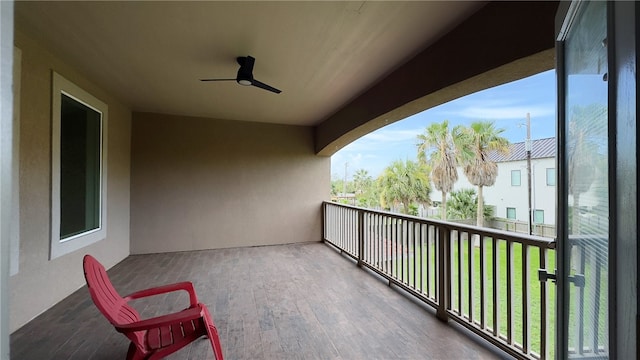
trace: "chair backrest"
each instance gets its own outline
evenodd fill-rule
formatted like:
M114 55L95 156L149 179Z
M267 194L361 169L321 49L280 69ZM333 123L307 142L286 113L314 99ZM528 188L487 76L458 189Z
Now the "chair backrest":
M92 300L96 306L100 311L109 321L113 326L132 323L140 320L140 316L136 310L127 304L127 303L114 288L102 264L93 257L89 255L85 255L83 262L84 273ZM144 344L144 334L139 333L126 334L131 340L138 345Z

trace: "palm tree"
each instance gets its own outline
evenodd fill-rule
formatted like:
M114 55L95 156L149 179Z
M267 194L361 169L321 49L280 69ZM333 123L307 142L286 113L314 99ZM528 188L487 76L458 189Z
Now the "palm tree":
M472 219L477 217L478 198L475 189L469 188L457 190L451 192L448 202L448 212L447 216L452 219L461 219L459 220ZM484 215L485 218L494 216L493 215L492 207L483 207Z
M353 176L353 184L355 191L357 205L363 207L372 208L378 206L379 196L377 186L367 170L363 169L358 169Z
M509 150L509 141L500 135L505 130L496 128L493 121L478 121L472 123L465 131L465 136L464 145L460 150L465 153L469 153L464 169L465 174L470 183L477 186L478 205L477 212L477 226L484 227L484 210L483 187L494 185L498 174L498 168L496 163L489 160L488 156L489 152L494 151L506 154Z
M381 190L381 203L391 204L392 203L396 205L402 204L402 211L405 215L409 213L410 205L415 202L426 204L430 203L430 184L425 166L409 160L404 161L396 160L384 170L378 180Z
M458 126L450 131L448 119L440 123L434 123L425 129L425 134L418 134L418 159L421 164L429 164L431 167L431 178L436 189L442 192L442 207L441 216L442 220L446 220L447 216L447 193L451 192L455 183L458 179L457 165L460 157L457 151L458 145L463 138L462 127ZM427 152L430 156L427 162Z
M354 173L353 177L353 181L356 195L361 194L372 184L373 180L366 169L359 169Z

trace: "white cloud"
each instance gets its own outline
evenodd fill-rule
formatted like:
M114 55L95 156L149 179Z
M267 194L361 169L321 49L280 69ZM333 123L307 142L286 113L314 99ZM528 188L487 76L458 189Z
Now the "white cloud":
M370 151L379 151L386 148L387 149L392 146L411 144L417 144L417 135L423 130L419 129L405 129L401 130L391 129L381 129L366 135L344 147L341 151L346 153L361 152L366 153Z
M471 106L469 107L464 107L457 110L446 112L449 114L471 119L484 120L498 120L521 119L525 119L527 113L530 113L531 117L540 117L551 116L555 114L555 108L552 106L508 106L504 107L484 106Z

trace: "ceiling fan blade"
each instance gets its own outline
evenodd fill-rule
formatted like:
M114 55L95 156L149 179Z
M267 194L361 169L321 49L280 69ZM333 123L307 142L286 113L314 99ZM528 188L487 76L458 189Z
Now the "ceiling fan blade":
M201 79L199 80L205 82L216 81L236 81L236 79L234 78L232 79Z
M277 94L281 93L281 90L275 88L269 85L263 83L257 80L253 79L252 84L250 85L252 85L259 88L273 92Z

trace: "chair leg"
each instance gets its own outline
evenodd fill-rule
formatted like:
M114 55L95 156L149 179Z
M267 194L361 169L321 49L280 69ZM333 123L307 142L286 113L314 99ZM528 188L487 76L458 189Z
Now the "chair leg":
M221 346L218 333L216 328L214 325L210 324L208 325L207 326L207 330L208 336L212 346L216 360L223 360L223 358Z
M139 353L137 348L133 342L131 342L129 347L126 360L144 360L145 358L143 354Z
M202 305L202 307L204 314L204 324L207 330L207 336L210 340L215 357L216 360L223 360L222 350L217 329L214 324L212 319L206 306Z

